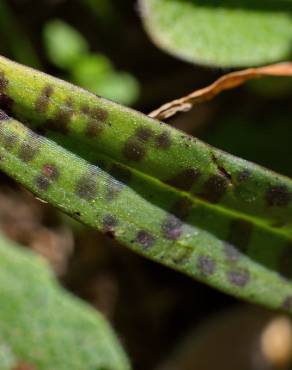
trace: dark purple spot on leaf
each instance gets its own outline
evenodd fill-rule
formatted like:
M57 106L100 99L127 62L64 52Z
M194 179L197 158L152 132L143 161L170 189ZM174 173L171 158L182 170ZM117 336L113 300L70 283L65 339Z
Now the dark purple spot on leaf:
M39 190L43 191L47 191L49 187L50 183L50 182L49 178L43 175L39 175L38 177L37 175L36 182L36 186L37 186Z
M200 172L196 169L191 168L189 169L183 170L176 175L174 177L167 181L168 184L179 189L187 191L190 190L199 177L200 176Z
M43 191L47 191L52 182L57 180L59 177L59 171L55 165L53 164L45 164L42 169L42 173L36 179L36 184L39 189Z
M87 105L83 105L81 108L81 112L87 116L96 120L100 122L105 122L108 117L108 113L105 109L98 107L91 108L91 107Z
M1 110L0 111L0 121L3 121L11 119L10 118L6 113Z
M215 266L215 262L211 257L205 256L199 256L197 262L197 266L199 270L203 276L209 276L213 274L215 270L216 264Z
M3 93L6 89L8 85L9 82L5 77L4 71L3 73L1 70L0 75L0 93Z
M146 153L146 148L137 138L133 137L134 138L129 138L126 142L124 148L123 153L126 159L130 161L136 161L136 162L140 161L145 157Z
M102 131L104 127L104 123L100 121L92 119L93 120L89 121L86 127L85 134L88 138L94 138L98 136Z
M91 172L89 172L81 177L78 181L76 185L76 189L75 191L76 193L79 197L88 201L91 201L95 199L97 195L97 177L95 173Z
M111 215L106 215L103 220L103 231L108 237L113 238L115 237L115 228L118 224L118 220L114 217Z
M168 149L171 145L171 137L169 132L168 131L164 131L156 137L156 144L159 149Z
M97 121L100 123L104 122L106 121L108 117L108 113L105 109L98 107L91 107L88 105L83 105L81 108L81 112L87 116L95 121Z
M115 179L111 179L108 181L107 188L107 200L111 201L115 200L122 189L123 188L123 184L119 183L120 182L113 180Z
M105 109L98 107L94 107L96 108L91 109L89 113L90 116L99 121L103 122L107 119L108 115L108 113Z
M182 223L179 219L172 215L169 215L163 223L162 222L161 228L163 236L167 239L172 240L176 240L181 236L182 232Z
M140 231L139 231L136 237L135 242L140 245L146 250L153 246L155 240L154 236L147 232L143 230L142 230Z
M291 199L291 195L285 185L280 185L276 186L271 186L268 190L266 194L266 199L267 203L269 206L282 207L287 206Z
M38 113L45 113L48 109L50 101L50 97L51 97L54 91L54 90L53 86L49 85L45 86L41 94L37 99L35 103L35 108Z
M250 279L250 275L248 271L247 270L239 269L237 270L232 270L227 273L228 280L231 284L242 288L246 286L248 283Z
M138 139L145 143L153 136L153 132L150 128L144 127L139 127L136 132L136 135Z
M67 134L68 132L69 127L68 127L72 117L74 111L73 110L73 102L71 98L68 98L63 104L59 106L59 110L58 111L54 117L46 121L45 126L46 129L62 133L63 134Z
M106 215L103 220L103 229L105 232L112 231L118 224L118 222L116 218L110 215Z
M44 175L52 180L56 180L58 179L60 174L58 168L53 164L48 163L43 166L42 171L43 175Z
M5 132L1 133L1 140L5 149L9 151L10 151L15 148L19 140L19 136L13 133L3 133Z
M22 143L18 153L18 157L24 162L29 162L33 160L37 155L38 154L40 149L41 143L40 137L34 133L30 133L27 138Z
M204 199L212 203L218 203L224 195L226 191L228 186L228 182L227 179L222 176L217 175L213 175L205 182L203 191L201 195L203 199Z
M251 172L247 169L245 169L240 172L239 172L237 176L237 180L241 183L249 179L251 175Z

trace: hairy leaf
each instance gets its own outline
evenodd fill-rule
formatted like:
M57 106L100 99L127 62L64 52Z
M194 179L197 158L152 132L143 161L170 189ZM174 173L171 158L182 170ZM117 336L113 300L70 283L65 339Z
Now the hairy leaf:
M26 126L2 112L0 130L0 168L39 196L81 221L116 239L136 252L231 294L275 308L282 308L292 312L292 285L290 281L292 252L292 183L290 179L238 158L231 156L177 130L137 112L105 100L64 82L1 58L0 69L1 105L16 118L25 121Z
M0 313L0 370L24 368L43 370L65 370L70 369L107 370L126 370L131 369L128 361L112 331L101 314L67 293L59 287L44 261L25 250L17 247L0 236L0 294L1 298Z
M291 17L292 5L291 1L281 0L275 1L269 0L152 0L140 0L142 15L146 28L154 42L163 49L189 62L218 66L250 66L272 62L285 59L291 57L292 25Z

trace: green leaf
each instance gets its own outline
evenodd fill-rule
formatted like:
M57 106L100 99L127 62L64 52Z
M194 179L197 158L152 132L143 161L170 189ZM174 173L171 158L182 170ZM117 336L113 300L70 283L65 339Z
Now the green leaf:
M142 15L146 29L154 42L163 49L180 58L190 62L215 66L231 67L259 65L285 59L291 57L292 27L292 21L291 17L292 5L291 1L281 0L275 1L267 0L149 0L140 0Z
M49 59L56 65L68 71L72 76L73 82L82 87L94 93L123 104L131 105L137 100L139 93L139 86L138 82L133 76L128 73L115 71L114 67L109 59L105 56L101 54L90 54L87 42L79 32L68 24L60 20L48 22L44 29L44 39Z
M80 58L86 53L88 52L89 47L86 40L77 30L61 20L55 20L48 22L45 26L44 31L44 35L45 45L48 57L52 63L61 68L67 68L74 64Z
M115 71L109 59L100 54L90 54L82 57L73 65L71 67L73 77L73 81L78 85L96 94L120 103L128 105L132 104L137 100L139 93L139 85L136 79L131 75L125 72L121 72Z
M99 54L90 54L84 56L80 58L78 62L71 66L71 69L74 80L78 83L83 86L87 86L88 88L93 86L95 88L104 77L110 75L113 69L113 66L110 60L103 55Z
M1 299L0 312L0 366L1 370L16 368L19 363L26 363L39 370L63 370L67 369L110 370L126 370L131 368L121 347L109 326L101 314L78 299L72 296L59 287L53 275L43 260L30 252L22 249L0 236L0 295Z
M105 100L62 81L9 61L0 57L1 105L15 117L26 122L26 126L2 113L0 129L0 168L42 198L79 220L114 238L137 253L170 267L233 295L274 308L280 308L292 312L291 258L292 254L292 183L290 179L216 149L165 124L135 111Z

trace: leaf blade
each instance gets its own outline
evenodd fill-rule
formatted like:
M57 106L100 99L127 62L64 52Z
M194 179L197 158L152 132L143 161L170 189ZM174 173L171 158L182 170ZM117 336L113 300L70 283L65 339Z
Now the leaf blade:
M259 65L278 61L289 58L291 54L291 37L292 33L291 12L291 2L281 1L276 2L268 1L264 2L260 1L212 0L205 1L197 0L141 0L142 16L146 30L152 39L159 47L180 58L189 62L212 66L229 67L238 67Z
M91 161L95 160L95 153L101 153L136 170L158 179L179 189L175 176L190 173L193 180L186 191L203 200L208 196L208 186L217 193L216 202L210 202L215 206L223 205L235 211L240 210L251 216L264 219L267 225L282 221L284 216L289 221L292 217L292 203L290 195L292 191L292 184L290 179L280 175L275 176L266 169L235 157L214 148L161 122L152 119L138 112L98 97L82 89L27 67L25 67L0 57L0 73L2 73L2 84L6 85L2 92L0 107L7 108L7 100L15 117L26 122L33 130L39 130L47 136L58 137L59 142L77 146L73 149L81 151L79 147L86 146L86 151L92 151ZM246 196L240 194L241 179L243 174ZM253 193L253 199L248 198L247 193ZM208 181L214 177L214 183ZM169 166L170 156L172 165ZM256 188L255 183L261 184Z
M42 149L37 156L25 165L21 154L21 149L28 136L37 137L28 128L13 120L7 120L0 125L1 137L5 137L9 134L19 135L19 144L8 152L2 145L0 151L1 160L0 168L30 189L36 194L81 221L115 238L132 249L137 253L173 268L231 294L274 307L281 307L292 291L292 285L283 280L283 277L272 271L275 254L285 252L288 240L267 235L260 230L254 233L257 242L265 242L272 256L269 269L257 263L217 237L215 231L209 232L193 225L190 219L186 223L168 212L162 205L145 199L145 194L140 194L137 188L126 187L103 171L57 145L51 140L39 137L38 142ZM195 204L194 211L198 219L206 218L204 227L220 222L220 227L225 224L228 230L228 225L220 214L217 218L207 211L206 213ZM155 184L148 182L147 187L155 187L151 197L158 191L157 198L167 203L174 198L180 200L181 198L169 193L169 188L166 193ZM114 202L109 202L105 195L110 185L123 188ZM58 172L62 175L62 179L45 175L49 165L54 166L58 162ZM261 296L255 295L260 290ZM100 190L96 193L98 184ZM33 145L26 148L33 149Z
M41 130L46 137L37 135L27 127L3 114L1 126L0 168L39 196L83 222L111 236L143 256L150 258L233 295L271 307L291 310L291 292L290 272L285 261L290 261L291 241L292 184L291 180L211 147L172 128L139 113L107 101L71 85L1 58L0 70L7 83L2 85L2 104L4 96L12 101L11 109L13 114L24 119L31 128ZM92 123L103 126L101 132L87 134L88 126ZM40 96L45 102L45 110L39 110ZM52 88L53 93L47 96L48 86ZM146 151L142 159L136 160L142 152ZM93 110L99 113L97 117L92 115ZM11 137L17 138L11 146ZM63 120L57 120L61 112ZM124 151L130 146L131 152Z

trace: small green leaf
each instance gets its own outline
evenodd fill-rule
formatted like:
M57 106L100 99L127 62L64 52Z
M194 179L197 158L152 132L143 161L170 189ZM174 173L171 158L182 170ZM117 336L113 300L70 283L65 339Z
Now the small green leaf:
M0 366L1 370L16 368L18 363L26 363L39 370L60 370L77 369L96 370L100 369L117 370L129 370L130 366L125 354L109 326L101 314L78 299L72 296L59 287L54 277L43 260L9 242L0 235Z
M78 62L71 66L70 67L74 80L83 87L87 87L89 89L98 86L99 82L104 79L104 76L107 76L112 73L113 68L112 64L108 58L103 55L99 54L89 54L80 58Z
M285 59L291 57L292 29L292 20L291 16L292 6L291 1L280 0L276 1L247 0L140 0L144 22L146 28L154 42L163 49L187 61L207 65L228 67L258 65Z
M86 40L76 29L72 27L68 24L60 20L54 20L47 23L44 29L44 33L45 45L48 57L52 63L61 68L68 68L78 60L83 54L88 52L88 45Z
M71 66L71 69L73 77L73 81L78 85L87 89L96 94L123 104L130 105L137 100L139 93L139 85L136 79L131 75L125 72L119 72L115 70L108 58L100 54L92 54L81 57L78 62Z
M45 44L49 58L54 64L68 71L71 76L72 81L95 94L100 95L117 102L128 105L132 105L137 99L139 95L139 83L130 73L116 71L110 60L105 56L101 54L90 54L87 42L78 31L63 21L56 20L48 23L44 30L44 34Z

